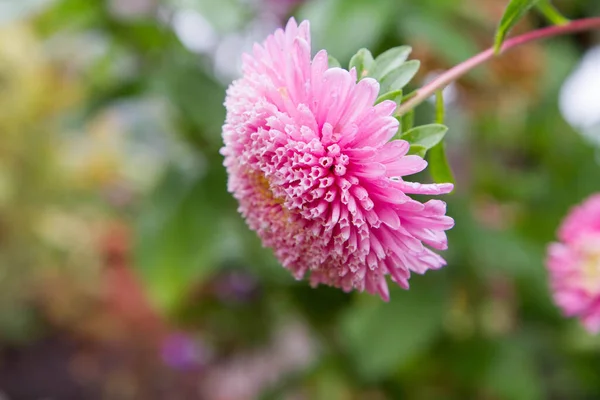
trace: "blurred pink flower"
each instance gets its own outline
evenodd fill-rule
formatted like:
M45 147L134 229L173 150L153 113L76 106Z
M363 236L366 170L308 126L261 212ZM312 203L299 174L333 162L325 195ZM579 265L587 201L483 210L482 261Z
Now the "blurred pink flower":
M555 301L562 310L566 316L576 316L580 318L587 330L593 333L600 333L600 193L589 198L582 204L572 209L561 225L558 234L560 242L550 244L548 251L547 265L549 270L552 289Z
M261 45L255 44L252 55L245 54L243 60L243 77L231 84L226 97L227 118L223 129L225 165L229 174L228 188L239 202L239 209L251 229L256 231L266 246L273 248L278 260L299 280L309 271L312 286L324 283L348 291L354 289L380 295L384 300L390 299L385 275L406 289L411 271L419 273L444 266L446 261L423 244L441 250L448 248L445 230L453 227L454 221L446 215L446 204L438 200L431 200L423 204L411 198L410 194L434 195L451 192L452 184L423 184L403 181L402 177L422 171L428 165L421 157L407 154L410 145L404 140L389 141L398 131L398 121L392 115L396 107L394 102L386 100L374 106L379 90L379 82L368 77L357 82L356 71L328 67L328 54L322 50L311 60L309 22L298 24L291 18L284 30L279 29Z

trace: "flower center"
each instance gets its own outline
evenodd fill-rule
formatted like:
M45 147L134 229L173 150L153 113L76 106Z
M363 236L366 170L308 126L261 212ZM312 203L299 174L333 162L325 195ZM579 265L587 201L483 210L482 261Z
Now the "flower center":
M246 175L252 189L248 196L250 207L247 212L254 215L261 215L262 229L273 230L275 227L282 228L289 226L290 211L284 205L284 199L276 195L272 190L268 179L260 172L251 171ZM270 222L268 224L264 223L266 221Z
M600 252L595 252L597 253L587 255L587 256L584 262L584 274L587 279L595 281L600 281Z
M272 204L280 204L280 205L284 203L283 199L275 197L270 187L270 183L269 182L262 173L254 172L248 174L249 179L252 183L256 190L258 196L266 202Z
M583 239L580 249L582 257L581 276L583 286L590 291L595 292L600 291L600 236L594 236Z

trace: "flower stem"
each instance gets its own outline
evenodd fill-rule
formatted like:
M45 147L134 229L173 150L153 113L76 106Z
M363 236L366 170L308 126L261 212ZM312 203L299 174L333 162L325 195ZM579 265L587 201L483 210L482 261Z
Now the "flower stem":
M436 91L436 113L435 122L439 124L444 124L445 118L445 106L443 96L443 90L440 90Z
M448 70L426 85L416 91L414 95L407 101L399 106L395 115L402 116L430 97L437 91L441 90L474 68L493 58L495 55L493 47L482 52ZM563 25L547 27L526 33L509 39L505 41L501 49L501 53L526 43L541 39L593 29L600 29L600 17L594 18L579 19Z

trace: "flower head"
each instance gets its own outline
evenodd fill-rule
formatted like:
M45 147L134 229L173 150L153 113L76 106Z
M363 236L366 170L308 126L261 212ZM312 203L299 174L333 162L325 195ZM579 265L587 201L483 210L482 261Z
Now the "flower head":
M576 316L580 318L587 329L591 332L596 333L600 332L600 194L596 194L572 210L562 223L558 233L560 242L550 244L548 251L547 265L549 270L554 299L557 304L567 316Z
M397 132L399 123L393 115L396 105L392 100L374 104L379 92L379 83L370 77L357 81L356 71L328 67L328 54L322 50L311 59L309 25L306 20L299 25L291 18L284 30L279 29L261 45L255 44L252 55L245 54L243 60L243 77L229 86L226 99L227 117L223 129L225 165L229 175L228 188L239 202L239 210L252 230L256 231L265 245L273 249L277 258L299 280L308 272L312 285L324 284L339 287L346 291L358 289L390 299L385 275L406 289L411 271L419 273L444 266L446 261L425 245L441 250L447 247L445 231L453 226L453 220L447 216L445 202L432 199L423 204L411 198L411 194L443 194L452 190L452 184L423 184L404 181L403 177L423 170L427 164L419 155L407 155L409 143L403 140L390 141Z

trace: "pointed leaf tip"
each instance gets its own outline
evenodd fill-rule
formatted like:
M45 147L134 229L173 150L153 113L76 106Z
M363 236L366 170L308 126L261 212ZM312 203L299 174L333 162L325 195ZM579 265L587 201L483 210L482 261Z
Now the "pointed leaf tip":
M409 130L401 136L401 139L408 141L411 145L418 145L422 146L426 149L430 149L432 148L442 141L448 129L445 125L439 124L430 124L426 125L422 125Z
M368 75L376 79L380 80L388 74L405 63L412 50L411 46L400 46L388 50L378 56L374 61L372 72Z
M403 88L411 81L418 71L421 63L417 60L410 60L385 75L381 80L381 92L384 93L391 91L396 91Z
M358 81L368 75L374 63L374 59L372 55L368 49L362 48L351 58L349 65L349 69L356 68L357 78Z
M331 68L340 68L341 66L341 65L337 59L330 55L328 55L328 67Z
M442 141L429 150L428 154L429 170L433 180L437 183L455 183L454 177L446 156L445 147Z
M519 22L524 16L539 0L511 0L506 8L496 31L494 49L497 54L501 51L502 46L507 35L517 22Z

